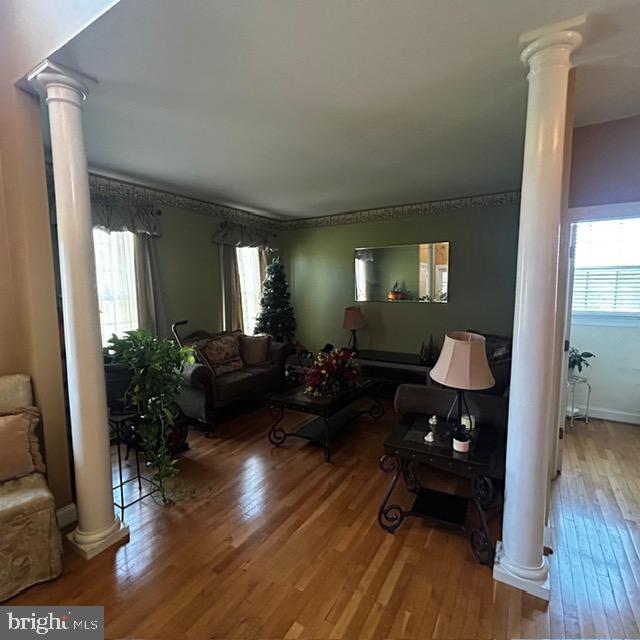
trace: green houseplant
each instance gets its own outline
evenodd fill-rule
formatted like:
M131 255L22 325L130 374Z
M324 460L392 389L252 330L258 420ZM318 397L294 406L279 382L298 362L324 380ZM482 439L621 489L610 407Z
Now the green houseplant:
M576 347L570 347L569 352L569 370L573 372L577 367L578 372L582 372L583 368L591 366L587 359L595 357L595 354L586 351L580 352Z
M168 502L168 481L178 473L177 462L168 446L168 437L179 414L178 399L183 380L181 371L184 364L194 360L191 349L181 347L171 340L160 338L145 330L139 329L126 332L123 338L113 335L109 342L107 350L111 363L125 365L130 369L131 379L124 398L125 404L135 410L141 418L139 429L143 454L164 503Z

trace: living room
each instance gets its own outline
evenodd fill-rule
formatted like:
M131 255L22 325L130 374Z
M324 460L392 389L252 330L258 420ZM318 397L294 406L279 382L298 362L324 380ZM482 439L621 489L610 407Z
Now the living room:
M7 424L19 414L44 461L29 448L29 473L18 473L11 453L0 487L0 518L7 535L0 546L7 607L90 615L82 607L102 607L104 637L633 637L640 634L637 601L637 398L640 376L633 357L640 315L636 279L607 283L615 302L573 307L572 225L622 220L610 262L635 278L633 244L639 210L640 93L634 39L640 19L635 3L574 0L568 3L443 7L433 3L200 3L92 2L83 7L30 0L5 7L8 60L3 76L2 193L2 291L7 302L0 315L0 395ZM173 363L145 398L126 332L141 328L148 353ZM36 481L46 523L23 535L9 490ZM159 399L171 400L161 438L144 439ZM595 403L584 405L576 376L592 382ZM584 371L573 370L566 340L582 351ZM582 275L597 267L577 256Z

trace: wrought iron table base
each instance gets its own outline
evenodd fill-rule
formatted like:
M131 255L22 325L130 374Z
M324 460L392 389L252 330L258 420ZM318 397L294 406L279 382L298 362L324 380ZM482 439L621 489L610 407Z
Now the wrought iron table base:
M378 511L378 521L381 527L392 534L408 516L413 516L435 520L459 526L468 533L471 548L479 563L492 566L495 553L495 549L488 526L487 510L494 503L497 493L493 479L482 476L472 476L471 481L471 499L475 505L480 519L480 527L470 529L467 525L467 509L469 498L433 490L421 486L412 468L412 461L393 456L385 455L380 459L380 469L386 473L393 473L393 477ZM401 475L408 491L416 495L412 508L405 510L400 504L389 502Z
M295 431L286 431L279 426L284 416L285 406L276 405L271 408L272 417L274 421L268 434L268 439L274 446L280 446L291 436L305 439L320 444L323 448L326 463L331 461L331 435L358 417L366 415L377 421L384 415L384 408L378 397L369 397L372 403L369 409L363 410L357 409L351 406L343 408L335 414L329 416L325 415L311 414L317 416L316 419L304 424ZM302 409L290 408L295 411Z

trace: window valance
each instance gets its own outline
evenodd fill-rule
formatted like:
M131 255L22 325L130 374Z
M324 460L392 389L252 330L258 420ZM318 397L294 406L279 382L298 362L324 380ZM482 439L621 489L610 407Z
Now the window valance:
M136 234L145 234L151 236L161 236L160 219L161 212L153 203L145 202L136 202L131 199L110 195L91 193L91 209L93 226L109 232L118 231L129 231ZM56 207L54 194L50 192L49 202L52 224L56 224Z
M161 213L152 203L137 203L113 196L100 194L91 194L92 217L94 226L109 231L128 231L138 234L146 234L152 236L161 236L159 220Z
M218 244L239 247L254 247L266 249L276 249L277 234L272 231L226 221L220 222L216 231L212 237L212 242Z

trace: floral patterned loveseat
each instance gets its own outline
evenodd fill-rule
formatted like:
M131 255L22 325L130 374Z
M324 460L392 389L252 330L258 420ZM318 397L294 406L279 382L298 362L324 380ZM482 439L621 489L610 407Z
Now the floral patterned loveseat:
M34 584L52 579L60 575L62 568L61 543L53 496L50 491L44 474L45 468L40 452L38 439L35 432L39 422L39 412L33 405L30 379L25 374L0 376L0 602L5 600Z

